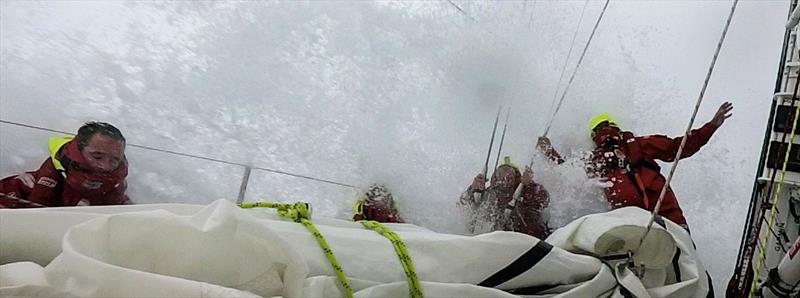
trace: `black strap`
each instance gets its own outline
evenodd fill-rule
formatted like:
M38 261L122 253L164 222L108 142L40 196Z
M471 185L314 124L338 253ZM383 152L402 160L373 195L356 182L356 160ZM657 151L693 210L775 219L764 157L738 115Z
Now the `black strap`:
M777 268L773 268L769 270L767 279L762 286L762 292L764 288L768 289L771 293L777 297L783 298L796 297L791 295L795 288L784 287L783 285L791 286L781 279L780 275L778 273Z
M636 175L642 168L647 168L652 170L660 174L660 167L656 164L643 160L639 162L632 162L629 167L628 171L626 173L633 183L635 183L636 188L643 200L646 196L645 193L647 189L643 189L644 185L639 185Z
M673 258L672 263L676 279L676 282L681 282L682 280L682 276L680 268L679 260L681 255L681 251L680 248L678 248Z
M650 169L657 172L660 172L661 168L655 163L654 163L647 161L643 160L641 161L636 163L632 163L632 167L636 169L640 168L641 167Z
M706 297L707 298L715 298L713 283L710 275L707 270L706 273L708 284L709 291Z
M621 284L620 285L620 293L623 297L628 298L633 298L635 297L626 287Z
M495 287L504 283L524 273L533 267L552 251L553 246L543 241L540 241L530 249L507 266L480 283L477 285L485 287Z
M557 284L555 285L548 285L536 286L507 290L506 292L517 295L535 295L541 292L552 289L556 287L561 286Z
M626 259L630 256L626 253L624 254L609 255L601 257L602 260L609 261L619 260L624 259Z
M657 214L654 217L654 222L655 222L662 227L662 228L667 229L665 222L662 216Z
M681 250L682 249L678 248L675 255L672 260L673 268L676 278L676 283L682 282L682 275L679 264L679 260L681 255ZM707 278L708 287L708 291L705 298L714 298L715 296L713 284L710 274L705 270L705 274Z
M56 160L59 161L63 168L63 170L55 169L62 174L60 178L62 178L66 177L67 172L71 167L73 163L73 160L66 156L67 155L63 153L63 147L56 152L55 157ZM51 161L54 163L55 165L55 161Z

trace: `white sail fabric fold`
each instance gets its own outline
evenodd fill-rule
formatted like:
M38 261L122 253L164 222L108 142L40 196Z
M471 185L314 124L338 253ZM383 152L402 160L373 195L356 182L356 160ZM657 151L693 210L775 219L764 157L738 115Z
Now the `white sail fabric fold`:
M0 281L0 296L153 297L343 297L342 292L330 264L315 239L302 225L282 219L271 209L240 209L231 202L220 200L206 206L177 204L124 206L0 210ZM687 233L669 221L653 229L641 248L653 251L636 254L636 263L644 263L645 273L641 279L620 262L601 259L627 249L637 240L635 231L643 230L650 214L639 209L626 208L581 218L553 234L547 242L519 233L497 232L475 236L441 234L408 224L387 224L404 242L412 259L425 297L514 297L518 295L537 297L621 297L625 291L637 297L703 297L708 289L705 271L697 260ZM385 238L357 223L327 218L312 218L314 223L326 239L347 276L356 297L395 297L408 295L406 276L391 243ZM680 268L680 277L675 277L674 268Z

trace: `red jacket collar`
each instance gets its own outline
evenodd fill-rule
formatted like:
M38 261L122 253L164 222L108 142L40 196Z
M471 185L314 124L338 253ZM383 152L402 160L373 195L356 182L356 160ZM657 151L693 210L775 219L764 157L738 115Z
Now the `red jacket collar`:
M68 172L77 168L88 173L89 165L88 161L84 157L79 150L77 141L73 139L67 143L61 148L56 156ZM128 172L127 165L127 159L123 156L123 160L120 164L117 169L107 174L89 173L94 176L108 176L115 177L118 179L126 177Z
M66 163L71 163L73 162L78 164L83 167L84 166L88 166L88 162L83 156L78 148L78 144L76 140L71 140L60 149L60 154L56 154L59 156L66 157L70 161Z

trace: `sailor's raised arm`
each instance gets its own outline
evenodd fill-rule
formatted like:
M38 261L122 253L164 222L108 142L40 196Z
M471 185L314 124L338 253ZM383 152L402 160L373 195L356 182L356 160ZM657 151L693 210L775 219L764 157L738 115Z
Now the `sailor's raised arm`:
M538 138L537 145L537 149L550 159L552 161L558 164L564 163L564 159L561 156L553 147L549 138L544 136Z

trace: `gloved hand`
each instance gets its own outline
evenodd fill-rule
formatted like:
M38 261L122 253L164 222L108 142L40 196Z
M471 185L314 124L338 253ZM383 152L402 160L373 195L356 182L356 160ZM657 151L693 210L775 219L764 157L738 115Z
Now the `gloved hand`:
M482 174L478 174L474 179L470 187L471 192L472 191L479 191L481 192L485 190L486 186L486 182L485 178Z
M548 137L542 136L543 137L539 137L537 143L537 147L540 151L544 152L550 149L552 146L550 139Z
M526 165L525 169L522 175L522 184L525 185L532 185L534 182L533 177L534 175L532 170L531 167Z

